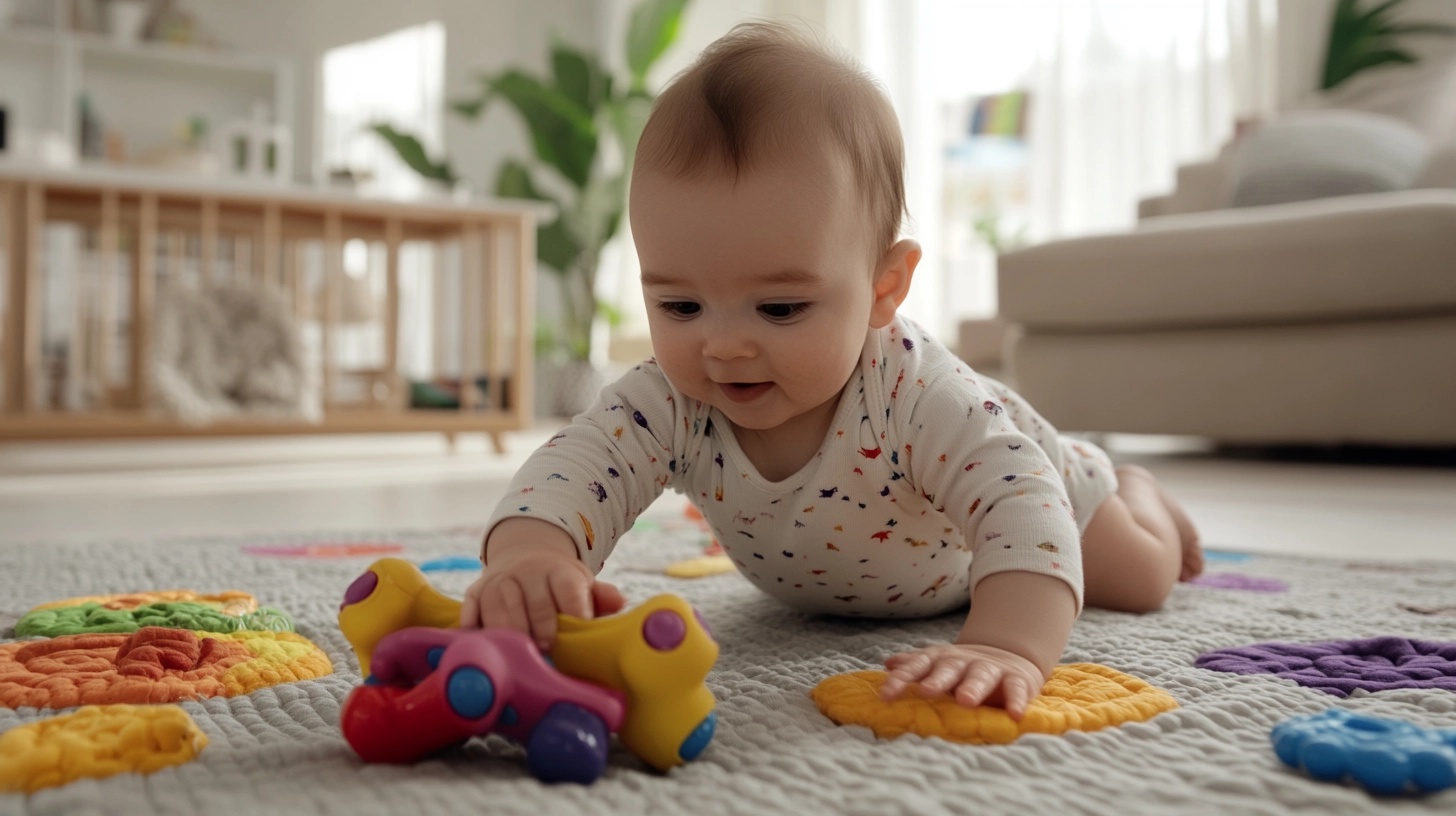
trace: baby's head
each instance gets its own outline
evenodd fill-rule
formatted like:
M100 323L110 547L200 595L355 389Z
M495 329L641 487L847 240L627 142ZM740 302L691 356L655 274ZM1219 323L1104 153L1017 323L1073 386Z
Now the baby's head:
M893 109L882 91L860 68L791 28L770 24L740 25L707 50L661 94L639 142L633 174L630 215L639 254L655 354L667 377L684 393L720 408L738 428L818 433L827 430L840 392L854 371L868 329L887 326L906 294L920 250L913 241L897 240L904 207L903 146Z

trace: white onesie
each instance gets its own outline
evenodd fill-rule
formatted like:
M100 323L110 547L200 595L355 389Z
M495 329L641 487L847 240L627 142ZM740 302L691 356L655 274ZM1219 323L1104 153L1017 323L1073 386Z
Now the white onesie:
M977 374L909 320L898 318L888 327L871 331L820 450L798 473L776 483L762 477L742 451L724 414L675 390L654 361L644 362L603 391L597 403L536 451L519 472L490 521L530 516L558 525L574 538L582 561L597 572L620 537L666 486L685 494L701 509L717 539L742 573L759 588L801 611L896 618L933 615L963 606L978 580L1004 570L1032 571L1065 580L1082 604L1080 534L1101 502L1116 490L1116 477L1106 454L1091 444L1062 438L1007 386Z

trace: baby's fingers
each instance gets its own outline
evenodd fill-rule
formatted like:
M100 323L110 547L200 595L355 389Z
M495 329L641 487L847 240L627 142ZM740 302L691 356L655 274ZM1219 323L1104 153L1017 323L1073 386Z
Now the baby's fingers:
M591 619L594 612L590 579L583 575L568 571L558 571L549 576L548 581L551 595L554 600L556 609L559 613L585 619ZM555 622L553 617L552 632L554 637Z
M993 663L981 661L972 664L965 674L964 678L956 688L955 699L963 707L974 707L980 705L990 698L1003 678L1003 670Z
M480 593L477 585L473 585L467 591L462 603L459 618L459 627L464 628L478 628L482 626L482 619Z
M881 698L885 700L893 700L901 694L909 684L919 681L932 668L933 660L925 653L907 653L893 656L886 661L886 666L890 670L880 689Z
M512 578L503 578L493 582L486 590L482 591L480 604L481 626L491 628L508 628L527 633L531 631L524 592L519 584Z
M966 672L966 664L962 661L954 661L941 659L919 682L919 692L922 697L934 697L945 693L961 681Z
M1018 721L1022 719L1030 702L1031 694L1026 682L1020 675L1012 673L1006 675L1002 682L1005 709L1012 718Z

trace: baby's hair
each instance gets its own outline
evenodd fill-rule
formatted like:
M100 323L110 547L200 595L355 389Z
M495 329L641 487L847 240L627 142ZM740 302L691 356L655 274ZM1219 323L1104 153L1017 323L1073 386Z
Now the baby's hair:
M877 257L896 242L905 208L903 143L894 110L876 81L851 59L837 53L803 30L777 22L742 23L706 48L689 68L677 76L660 95L639 140L635 166L685 177L713 171L728 171L736 177L771 162L775 156L818 147L838 150L848 162L873 224Z

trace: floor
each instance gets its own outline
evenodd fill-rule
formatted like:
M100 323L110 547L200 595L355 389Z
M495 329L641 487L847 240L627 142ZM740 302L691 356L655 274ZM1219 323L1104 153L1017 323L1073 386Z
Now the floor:
M506 456L493 455L482 437L463 437L453 453L438 435L21 444L0 445L0 547L95 539L146 539L287 532L346 534L351 531L477 526L484 522L518 463L553 432L554 426L545 423L532 431L509 436ZM1117 436L1103 440L1118 462L1137 462L1151 469L1185 503L1209 546L1234 551L1283 553L1341 558L1456 559L1456 456L1288 452L1216 452L1189 440ZM669 493L653 507L652 514L681 513L682 499Z

